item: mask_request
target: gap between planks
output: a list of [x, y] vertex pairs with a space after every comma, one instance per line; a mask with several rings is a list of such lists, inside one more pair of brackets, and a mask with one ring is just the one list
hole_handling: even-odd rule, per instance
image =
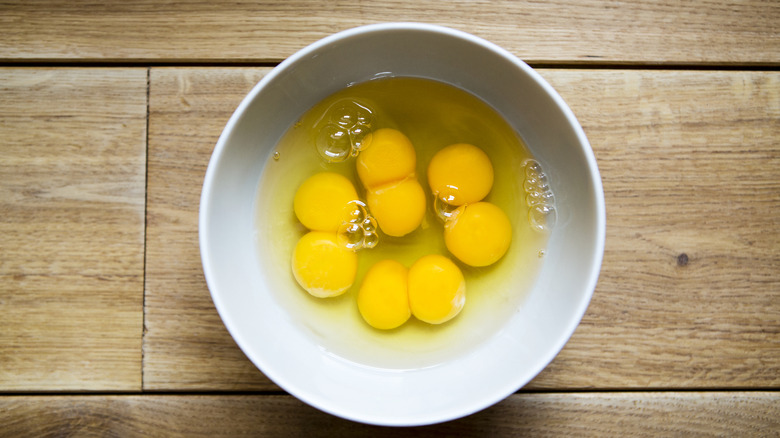
[[[21, 60], [7, 59], [0, 59], [0, 68], [18, 67], [41, 68], [137, 68], [141, 67], [149, 69], [162, 67], [181, 68], [273, 68], [279, 65], [283, 60], [259, 60], [237, 61], [203, 60], [183, 60], [169, 61], [161, 60], [153, 61], [141, 59], [91, 60], [77, 60], [25, 59]], [[780, 63], [668, 63], [660, 62], [654, 63], [588, 62], [561, 62], [521, 60], [534, 69], [611, 70], [659, 70], [682, 71], [763, 71], [767, 72], [780, 71]]]
[[151, 76], [151, 67], [146, 67], [146, 113], [145, 128], [144, 185], [144, 201], [143, 252], [142, 271], [143, 269], [142, 290], [142, 319], [141, 342], [141, 369], [140, 371], [141, 387], [142, 392], [144, 387], [145, 367], [145, 350], [146, 322], [146, 285], [147, 277], [146, 273], [147, 263], [147, 243], [148, 194], [149, 168], [149, 137], [150, 115], [150, 98]]

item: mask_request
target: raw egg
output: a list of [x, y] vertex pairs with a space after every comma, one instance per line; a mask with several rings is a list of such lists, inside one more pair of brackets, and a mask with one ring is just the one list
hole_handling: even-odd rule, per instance
[[409, 269], [408, 284], [410, 305], [412, 314], [419, 320], [432, 324], [441, 324], [455, 317], [461, 310], [465, 303], [465, 293], [466, 287], [464, 277], [458, 266], [447, 257], [436, 254], [420, 257]]
[[367, 203], [382, 232], [390, 236], [400, 237], [410, 233], [419, 227], [423, 220], [426, 208], [425, 193], [415, 176], [416, 158], [415, 150], [410, 140], [402, 133], [396, 129], [382, 128], [366, 136], [365, 140], [367, 147], [357, 156], [356, 165], [359, 178], [367, 192]]
[[337, 232], [347, 213], [347, 207], [350, 202], [358, 200], [358, 195], [351, 181], [340, 174], [329, 172], [322, 172], [313, 175], [304, 181], [299, 187], [294, 196], [294, 211], [299, 221], [309, 230], [318, 231]]
[[416, 179], [405, 179], [398, 183], [386, 186], [374, 191], [368, 191], [367, 196], [367, 206], [376, 219], [379, 226], [385, 234], [392, 236], [404, 236], [419, 227], [425, 215], [426, 207], [426, 200], [424, 191]]
[[478, 202], [485, 198], [492, 188], [494, 177], [494, 171], [490, 160], [486, 153], [474, 145], [463, 143], [450, 145], [438, 151], [430, 161], [427, 172], [429, 185], [435, 196], [445, 196], [448, 204], [456, 206]]
[[462, 262], [474, 267], [488, 266], [499, 260], [508, 250], [512, 237], [512, 229], [510, 221], [502, 209], [491, 203], [485, 202], [478, 202], [460, 207], [458, 212], [445, 225], [444, 235], [446, 246], [450, 252]]
[[409, 138], [401, 132], [394, 129], [384, 128], [367, 135], [364, 141], [368, 146], [358, 155], [356, 162], [357, 173], [362, 183], [367, 190], [374, 190], [383, 185], [400, 181], [414, 174], [416, 165], [416, 152]]
[[400, 263], [394, 260], [387, 259], [378, 262], [369, 269], [365, 276], [357, 297], [358, 308], [364, 320], [374, 328], [386, 330], [398, 327], [407, 321], [411, 315], [407, 284], [408, 270]]
[[294, 249], [292, 259], [292, 268], [295, 279], [303, 289], [312, 295], [319, 298], [334, 297], [342, 294], [352, 286], [356, 277], [358, 259], [356, 253], [339, 244], [335, 233], [316, 231], [311, 231], [300, 238]]

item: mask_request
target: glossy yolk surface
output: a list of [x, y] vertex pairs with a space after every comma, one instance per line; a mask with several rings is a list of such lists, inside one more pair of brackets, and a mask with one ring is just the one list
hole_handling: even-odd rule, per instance
[[457, 206], [481, 201], [491, 190], [494, 178], [494, 171], [490, 160], [486, 153], [479, 148], [470, 144], [460, 143], [448, 146], [437, 152], [430, 161], [428, 168], [428, 181], [433, 193], [452, 197], [447, 203]]
[[398, 327], [407, 321], [411, 315], [409, 304], [407, 283], [408, 271], [402, 264], [393, 260], [383, 260], [373, 265], [366, 274], [358, 294], [357, 302], [359, 310], [364, 320], [374, 328], [386, 330]]
[[424, 217], [426, 205], [425, 193], [415, 176], [416, 154], [411, 141], [400, 131], [385, 128], [376, 131], [366, 137], [369, 146], [358, 155], [356, 165], [358, 175], [367, 192], [367, 203], [381, 230], [388, 235], [398, 237], [403, 236], [415, 230], [421, 224]]
[[374, 190], [386, 184], [397, 182], [414, 174], [416, 165], [416, 153], [410, 140], [399, 130], [384, 128], [376, 131], [366, 136], [365, 142], [368, 146], [358, 156], [356, 162], [357, 173], [362, 183], [367, 190]]
[[304, 289], [312, 295], [320, 298], [338, 296], [351, 287], [354, 282], [357, 270], [357, 256], [355, 252], [344, 248], [338, 244], [336, 234], [331, 232], [311, 231], [303, 236], [295, 246], [292, 259], [292, 268], [295, 279]]
[[328, 172], [321, 172], [313, 175], [303, 182], [294, 196], [294, 211], [299, 221], [309, 230], [318, 231], [336, 232], [344, 220], [347, 204], [351, 201], [359, 199], [354, 187], [350, 180], [339, 174]]
[[416, 179], [405, 179], [398, 183], [388, 186], [367, 193], [367, 205], [384, 233], [391, 236], [403, 236], [415, 230], [421, 223], [424, 217], [426, 209], [426, 200], [424, 191]]
[[408, 279], [409, 301], [412, 314], [419, 320], [433, 324], [441, 324], [455, 317], [461, 310], [465, 303], [465, 282], [462, 272], [449, 258], [435, 254], [421, 257], [410, 267]]
[[464, 206], [454, 219], [446, 224], [444, 233], [445, 243], [449, 251], [462, 262], [475, 267], [488, 266], [499, 260], [507, 251], [511, 242], [512, 234], [511, 224], [505, 212], [495, 205], [487, 202], [479, 202]]

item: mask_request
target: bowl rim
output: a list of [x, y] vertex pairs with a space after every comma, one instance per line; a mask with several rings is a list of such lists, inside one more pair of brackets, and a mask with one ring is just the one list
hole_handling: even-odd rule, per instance
[[[522, 387], [537, 375], [556, 357], [575, 331], [586, 311], [596, 287], [603, 260], [606, 231], [606, 217], [603, 184], [592, 148], [578, 120], [559, 94], [541, 75], [509, 51], [491, 42], [463, 31], [439, 25], [413, 22], [392, 22], [364, 25], [341, 31], [325, 37], [301, 49], [281, 62], [261, 79], [244, 98], [228, 120], [215, 146], [207, 167], [200, 199], [198, 220], [200, 256], [204, 275], [211, 297], [224, 325], [241, 350], [266, 377], [300, 400], [320, 410], [345, 419], [370, 424], [390, 426], [412, 426], [432, 424], [457, 419], [482, 410], [504, 399]], [[237, 330], [228, 315], [227, 306], [213, 279], [216, 275], [208, 256], [212, 251], [208, 232], [210, 220], [209, 207], [216, 174], [231, 134], [259, 93], [280, 75], [301, 60], [338, 41], [362, 34], [394, 30], [411, 30], [428, 32], [451, 37], [478, 45], [509, 62], [529, 76], [552, 100], [568, 121], [576, 136], [583, 153], [591, 179], [595, 201], [594, 259], [575, 312], [576, 318], [570, 318], [562, 336], [548, 349], [548, 355], [538, 361], [538, 367], [526, 373], [530, 378], [519, 377], [477, 401], [459, 405], [459, 409], [452, 409], [417, 418], [394, 418], [392, 412], [388, 415], [357, 415], [347, 409], [332, 406], [291, 384], [275, 370], [261, 366], [261, 360], [248, 353], [246, 337]]]

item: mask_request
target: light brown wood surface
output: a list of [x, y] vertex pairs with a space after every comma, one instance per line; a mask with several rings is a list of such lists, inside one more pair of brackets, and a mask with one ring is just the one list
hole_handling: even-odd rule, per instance
[[141, 386], [141, 357], [143, 266], [146, 130], [146, 69], [56, 69], [0, 68], [0, 391], [105, 390], [139, 390]]
[[[363, 2], [275, 1], [212, 2], [207, 0], [118, 2], [22, 1], [0, 2], [0, 436], [228, 436], [245, 435], [450, 436], [519, 435], [566, 436], [777, 436], [780, 432], [780, 90], [780, 2], [770, 0], [628, 1], [367, 1]], [[197, 237], [197, 211], [206, 165], [221, 130], [245, 93], [278, 62], [318, 38], [357, 25], [394, 20], [423, 21], [446, 25], [486, 38], [534, 64], [570, 105], [591, 141], [602, 174], [607, 206], [607, 241], [601, 278], [584, 319], [560, 355], [525, 388], [492, 408], [460, 420], [425, 428], [387, 429], [357, 424], [324, 414], [285, 394], [246, 359], [220, 322], [202, 275]]]
[[248, 91], [269, 69], [205, 69], [153, 68], [150, 74], [150, 106], [147, 217], [147, 273], [145, 301], [144, 372], [144, 390], [277, 389], [246, 358], [232, 340], [216, 312], [203, 276], [198, 245], [198, 209], [205, 170], [217, 139], [229, 117]]
[[526, 60], [539, 63], [630, 63], [772, 65], [780, 64], [780, 4], [774, 0], [638, 1], [569, 0], [537, 1], [493, 0], [487, 1], [388, 0], [359, 2], [287, 1], [244, 1], [224, 3], [207, 0], [192, 0], [176, 2], [151, 0], [94, 2], [90, 3], [56, 0], [35, 1], [16, 0], [0, 3], [0, 58], [15, 60], [45, 60], [187, 62], [220, 61], [257, 62], [278, 62], [302, 47], [336, 31], [376, 22], [403, 21], [429, 22], [457, 28], [491, 40]]
[[701, 388], [780, 387], [780, 154], [780, 75], [776, 72], [642, 71], [603, 71], [583, 73], [571, 70], [541, 71], [574, 110], [591, 142], [602, 174], [607, 208], [607, 241], [600, 282], [581, 325], [558, 358], [534, 382], [532, 387], [621, 388]]
[[322, 413], [289, 396], [237, 395], [208, 396], [184, 395], [33, 397], [20, 396], [0, 397], [0, 414], [13, 419], [4, 423], [4, 432], [9, 436], [139, 436], [227, 437], [240, 436], [362, 436], [383, 437], [416, 436], [429, 437], [454, 436], [692, 436], [773, 436], [780, 428], [780, 397], [774, 392], [721, 392], [639, 393], [590, 394], [569, 393], [547, 394], [517, 394], [486, 410], [449, 423], [405, 429], [360, 425]]

